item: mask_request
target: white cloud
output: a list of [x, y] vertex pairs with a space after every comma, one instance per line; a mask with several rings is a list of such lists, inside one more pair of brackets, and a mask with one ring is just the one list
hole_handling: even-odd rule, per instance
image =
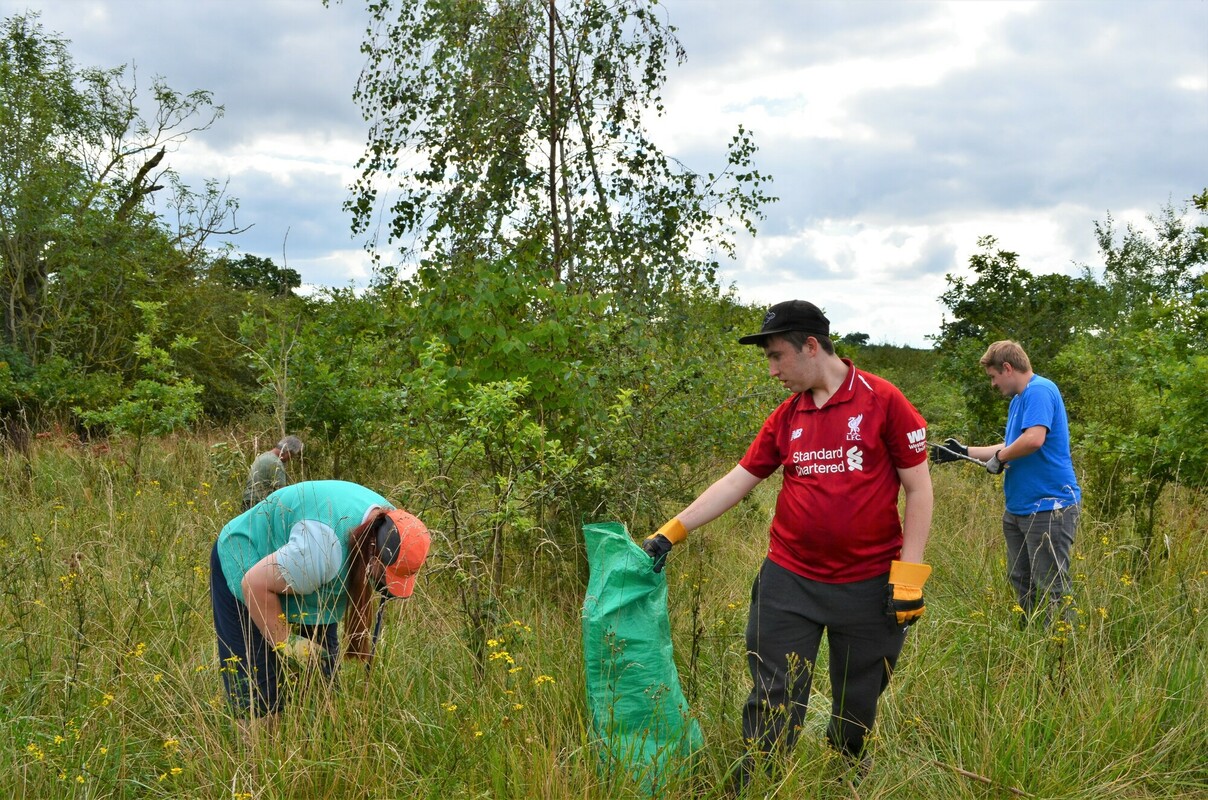
[[[869, 47], [851, 50], [845, 57], [796, 67], [783, 65], [790, 45], [783, 31], [769, 31], [763, 40], [742, 48], [723, 69], [717, 65], [700, 81], [679, 83], [672, 76], [667, 97], [668, 113], [650, 127], [669, 147], [689, 149], [703, 142], [727, 136], [740, 124], [759, 132], [761, 140], [839, 139], [863, 142], [879, 139], [891, 145], [902, 140], [896, 131], [874, 126], [853, 114], [852, 101], [872, 91], [933, 87], [956, 72], [967, 70], [984, 61], [1006, 56], [995, 32], [1005, 21], [1033, 10], [1037, 3], [984, 1], [944, 3], [936, 15], [880, 35], [887, 41], [873, 41]], [[921, 51], [908, 43], [920, 38], [929, 44]], [[791, 45], [808, 48], [808, 38]]]
[[1177, 78], [1173, 84], [1180, 89], [1193, 92], [1208, 92], [1208, 73], [1201, 75], [1184, 75]]
[[[1097, 266], [1093, 222], [1111, 216], [1122, 227], [1203, 190], [1208, 162], [1208, 2], [1111, 0], [904, 2], [885, 0], [664, 0], [659, 6], [689, 52], [686, 65], [668, 67], [665, 116], [649, 125], [656, 142], [697, 171], [718, 170], [728, 141], [740, 124], [756, 135], [756, 168], [776, 179], [768, 190], [783, 200], [769, 207], [758, 237], [740, 239], [736, 261], [722, 264], [722, 281], [736, 281], [742, 300], [762, 304], [801, 295], [826, 306], [838, 331], [866, 331], [874, 340], [923, 345], [941, 322], [945, 273], [966, 270], [979, 236], [992, 235], [1030, 271], [1073, 273], [1081, 263]], [[43, 25], [66, 36], [78, 65], [107, 67], [136, 62], [142, 84], [161, 74], [176, 89], [208, 88], [227, 113], [211, 130], [191, 137], [170, 159], [190, 184], [230, 178], [230, 193], [240, 200], [239, 223], [255, 226], [234, 242], [241, 251], [289, 261], [306, 283], [341, 286], [370, 279], [371, 261], [352, 238], [344, 204], [364, 142], [365, 126], [350, 96], [364, 58], [357, 49], [367, 20], [362, 4], [346, 0], [324, 9], [318, 0], [74, 0], [44, 4]], [[0, 17], [26, 12], [28, 0], [0, 0]]]
[[314, 136], [294, 132], [269, 131], [252, 138], [217, 150], [204, 141], [191, 142], [178, 156], [179, 168], [198, 174], [239, 176], [252, 172], [289, 186], [305, 175], [320, 175], [334, 178], [348, 185], [356, 178], [355, 163], [363, 151], [363, 142], [328, 136], [321, 145], [316, 143]]
[[[978, 239], [989, 234], [997, 239], [993, 249], [1017, 253], [1019, 266], [1034, 274], [1080, 274], [1082, 266], [1096, 267], [1098, 254], [1093, 229], [1094, 209], [1061, 205], [1048, 209], [931, 220], [926, 224], [896, 224], [888, 220], [865, 222], [829, 218], [787, 235], [765, 236], [744, 244], [735, 263], [721, 270], [723, 284], [737, 283], [748, 302], [769, 304], [792, 298], [808, 299], [827, 309], [835, 329], [841, 333], [868, 332], [873, 341], [924, 347], [939, 330], [945, 311], [938, 297], [947, 289], [946, 274], [970, 277], [969, 260], [980, 251]], [[1148, 211], [1140, 209], [1123, 209], [1111, 215], [1121, 227], [1130, 223], [1144, 227]]]
[[373, 264], [370, 254], [360, 249], [330, 250], [317, 257], [289, 259], [289, 267], [310, 278], [307, 282], [309, 290], [313, 291], [320, 287], [345, 287], [351, 285], [366, 287], [373, 275]]

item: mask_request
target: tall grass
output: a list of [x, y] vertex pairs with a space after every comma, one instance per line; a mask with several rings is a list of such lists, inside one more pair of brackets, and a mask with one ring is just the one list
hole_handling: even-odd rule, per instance
[[[346, 667], [335, 691], [299, 690], [274, 733], [247, 740], [235, 735], [222, 700], [208, 593], [208, 556], [215, 534], [236, 509], [242, 475], [230, 467], [229, 451], [199, 437], [164, 440], [135, 483], [121, 451], [96, 452], [60, 439], [39, 440], [29, 459], [9, 455], [2, 467], [0, 534], [0, 795], [18, 797], [346, 798], [351, 797], [579, 798], [642, 797], [641, 787], [599, 770], [585, 715], [580, 624], [581, 589], [548, 588], [543, 574], [576, 574], [581, 554], [544, 550], [518, 558], [482, 670], [470, 655], [456, 599], [457, 573], [442, 559], [440, 537], [413, 599], [393, 605], [373, 671]], [[872, 739], [873, 767], [859, 782], [821, 742], [829, 683], [821, 670], [807, 730], [795, 754], [752, 791], [751, 796], [895, 798], [1208, 798], [1208, 544], [1203, 493], [1176, 492], [1163, 499], [1164, 558], [1139, 567], [1128, 521], [1084, 517], [1075, 555], [1077, 622], [1073, 630], [1022, 629], [1006, 581], [999, 527], [1001, 490], [975, 467], [936, 468], [937, 510], [928, 557], [936, 572], [927, 587], [928, 614], [911, 632]], [[685, 691], [706, 735], [706, 748], [689, 776], [672, 782], [664, 797], [721, 797], [726, 774], [740, 753], [740, 708], [748, 687], [743, 639], [750, 582], [763, 554], [775, 487], [768, 485], [671, 555], [668, 571], [676, 654]]]

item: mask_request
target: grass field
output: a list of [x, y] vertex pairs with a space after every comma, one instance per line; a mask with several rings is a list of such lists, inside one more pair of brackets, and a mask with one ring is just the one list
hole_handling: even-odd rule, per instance
[[[208, 594], [208, 557], [216, 532], [236, 511], [240, 477], [209, 439], [175, 438], [145, 454], [137, 482], [120, 451], [96, 452], [55, 436], [37, 441], [30, 457], [6, 456], [0, 493], [0, 714], [5, 734], [0, 756], [0, 796], [36, 798], [599, 798], [644, 796], [622, 776], [600, 774], [586, 716], [580, 626], [582, 550], [569, 546], [516, 554], [482, 668], [475, 668], [457, 598], [458, 574], [443, 557], [439, 533], [415, 597], [392, 607], [374, 671], [345, 669], [338, 692], [307, 691], [288, 708], [276, 733], [247, 743], [234, 733], [222, 699]], [[1021, 630], [1006, 581], [999, 527], [1001, 492], [991, 478], [970, 465], [934, 468], [938, 506], [927, 557], [936, 570], [927, 587], [928, 615], [913, 628], [873, 734], [873, 769], [857, 784], [820, 740], [829, 686], [824, 673], [815, 682], [817, 715], [788, 764], [747, 796], [887, 798], [1208, 798], [1208, 503], [1202, 493], [1172, 493], [1162, 501], [1162, 555], [1143, 568], [1127, 521], [1084, 517], [1076, 548], [1076, 630]], [[665, 797], [720, 797], [725, 774], [740, 752], [739, 714], [748, 686], [742, 638], [751, 579], [763, 554], [775, 487], [767, 484], [731, 513], [695, 534], [669, 560], [670, 602], [679, 675], [707, 744], [694, 768], [663, 791]]]

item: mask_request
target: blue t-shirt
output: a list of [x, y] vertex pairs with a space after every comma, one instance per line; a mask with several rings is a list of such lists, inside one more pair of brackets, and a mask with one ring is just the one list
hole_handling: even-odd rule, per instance
[[1022, 458], [1008, 462], [1004, 476], [1005, 507], [1009, 513], [1022, 516], [1080, 504], [1081, 493], [1072, 465], [1068, 419], [1061, 394], [1054, 382], [1035, 374], [1023, 392], [1010, 400], [1004, 440], [1008, 445], [1016, 440], [1024, 430], [1039, 425], [1047, 429], [1045, 442], [1037, 451]]

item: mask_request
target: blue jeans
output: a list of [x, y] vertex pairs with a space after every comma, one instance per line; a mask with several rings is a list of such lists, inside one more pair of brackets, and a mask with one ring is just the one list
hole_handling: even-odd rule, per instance
[[1024, 624], [1042, 610], [1046, 627], [1057, 616], [1072, 625], [1076, 617], [1071, 596], [1070, 559], [1081, 508], [1077, 505], [1026, 515], [1015, 515], [1005, 511], [1002, 524], [1006, 547], [1008, 576], [1024, 614]]
[[[219, 665], [228, 702], [236, 717], [261, 716], [279, 712], [284, 700], [281, 657], [252, 622], [248, 608], [233, 595], [227, 584], [215, 546], [211, 554], [211, 572], [210, 585], [213, 614], [218, 643]], [[299, 626], [300, 635], [321, 643], [333, 657], [338, 654], [337, 624]], [[323, 660], [321, 669], [325, 677], [330, 679], [336, 662], [335, 658]]]

